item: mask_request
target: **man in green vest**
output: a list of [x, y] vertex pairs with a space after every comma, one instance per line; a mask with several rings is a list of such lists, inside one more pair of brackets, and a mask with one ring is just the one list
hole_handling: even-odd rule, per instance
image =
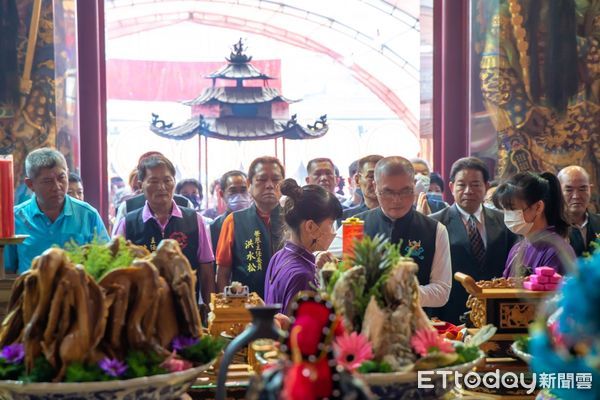
[[234, 212], [226, 217], [222, 225], [216, 252], [217, 274], [217, 291], [221, 292], [232, 281], [237, 281], [248, 286], [251, 292], [255, 292], [263, 298], [265, 275], [271, 256], [280, 248], [282, 235], [282, 224], [279, 201], [281, 196], [279, 185], [285, 177], [284, 167], [276, 157], [264, 156], [254, 160], [249, 167], [248, 178], [249, 191], [254, 201], [253, 205], [246, 209]]

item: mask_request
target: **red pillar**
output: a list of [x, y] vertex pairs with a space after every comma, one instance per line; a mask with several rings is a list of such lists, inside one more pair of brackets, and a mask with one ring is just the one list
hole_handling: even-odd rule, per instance
[[106, 84], [105, 61], [104, 0], [77, 0], [77, 28], [78, 80], [78, 97], [80, 136], [81, 175], [85, 186], [86, 200], [98, 210], [106, 225], [108, 216], [107, 136], [106, 131]]
[[433, 109], [434, 161], [435, 169], [440, 171], [445, 180], [449, 178], [451, 165], [456, 159], [469, 155], [469, 101], [468, 96], [469, 90], [469, 0], [434, 0], [434, 82]]

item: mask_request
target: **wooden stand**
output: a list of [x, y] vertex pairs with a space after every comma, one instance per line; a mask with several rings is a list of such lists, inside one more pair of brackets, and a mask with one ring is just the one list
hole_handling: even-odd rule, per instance
[[497, 327], [497, 333], [481, 348], [489, 355], [497, 357], [510, 357], [514, 356], [510, 347], [519, 336], [527, 335], [529, 326], [536, 316], [539, 305], [546, 299], [554, 293], [521, 289], [521, 282], [512, 278], [506, 279], [500, 278], [489, 281], [475, 282], [471, 276], [457, 272], [453, 277], [460, 282], [469, 294], [467, 305], [470, 310], [469, 316], [470, 320], [470, 325], [469, 333], [474, 334], [480, 328], [488, 324], [492, 324]]
[[264, 305], [262, 299], [255, 293], [251, 293], [247, 296], [237, 297], [228, 297], [221, 293], [217, 294], [212, 293], [211, 296], [211, 305], [210, 303], [211, 313], [209, 316], [209, 331], [212, 336], [220, 336], [223, 331], [230, 336], [235, 336], [242, 332], [246, 327], [246, 325], [252, 322], [252, 318], [246, 307]]

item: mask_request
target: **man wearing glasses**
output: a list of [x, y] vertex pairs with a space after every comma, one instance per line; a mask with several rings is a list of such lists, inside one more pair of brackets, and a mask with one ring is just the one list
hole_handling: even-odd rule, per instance
[[[409, 161], [401, 157], [395, 156], [384, 158], [377, 162], [375, 169], [375, 192], [380, 206], [355, 216], [364, 221], [364, 234], [373, 237], [377, 234], [381, 234], [390, 239], [391, 243], [401, 243], [402, 254], [407, 254], [410, 249], [413, 260], [419, 265], [418, 277], [420, 288], [420, 299], [422, 307], [441, 307], [448, 301], [451, 285], [451, 261], [448, 236], [446, 228], [436, 221], [415, 211], [413, 205], [415, 189], [413, 165]], [[341, 227], [329, 250], [332, 254], [337, 255], [341, 254], [342, 234]]]

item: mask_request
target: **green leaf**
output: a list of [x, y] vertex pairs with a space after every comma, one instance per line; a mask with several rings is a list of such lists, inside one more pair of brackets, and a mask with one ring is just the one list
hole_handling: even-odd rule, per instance
[[69, 365], [66, 370], [65, 382], [88, 382], [105, 381], [119, 378], [110, 376], [105, 373], [98, 365], [86, 365], [80, 362], [74, 362]]
[[143, 352], [138, 350], [134, 350], [127, 353], [125, 360], [128, 368], [125, 374], [126, 378], [134, 378], [162, 374], [169, 372], [159, 365], [165, 360], [155, 352], [151, 351]]
[[127, 246], [124, 238], [118, 237], [119, 243], [118, 252], [113, 256], [110, 249], [95, 236], [93, 240], [90, 244], [83, 246], [79, 245], [73, 241], [66, 243], [64, 247], [68, 256], [73, 263], [83, 265], [86, 272], [92, 276], [97, 282], [106, 274], [114, 269], [126, 267], [130, 266], [134, 260], [134, 255]]
[[369, 360], [371, 361], [366, 361], [362, 363], [360, 367], [358, 368], [358, 372], [363, 374], [372, 373], [388, 373], [393, 371], [389, 363], [383, 361], [379, 362], [374, 360]]
[[333, 292], [333, 289], [335, 285], [336, 282], [338, 281], [342, 274], [342, 270], [341, 270], [343, 263], [339, 262], [337, 268], [333, 274], [327, 285], [326, 291], [330, 296]]
[[521, 351], [525, 353], [529, 353], [529, 348], [528, 350], [530, 338], [528, 336], [524, 335], [525, 336], [519, 336], [516, 341], [516, 347]]
[[4, 359], [0, 357], [0, 380], [17, 380], [25, 372], [24, 363], [9, 363]]
[[458, 355], [458, 359], [451, 365], [458, 365], [466, 363], [473, 361], [479, 357], [480, 353], [478, 347], [474, 346], [469, 346], [459, 345], [454, 348]]
[[38, 356], [34, 361], [34, 365], [31, 371], [28, 375], [25, 375], [25, 371], [23, 369], [23, 373], [20, 377], [20, 380], [27, 382], [49, 382], [53, 379], [56, 374], [55, 370], [49, 362], [42, 356]]
[[209, 335], [204, 335], [197, 343], [191, 346], [187, 347], [180, 351], [180, 355], [185, 359], [198, 364], [204, 364], [209, 362], [215, 358], [225, 346], [225, 341], [220, 338], [214, 338]]

